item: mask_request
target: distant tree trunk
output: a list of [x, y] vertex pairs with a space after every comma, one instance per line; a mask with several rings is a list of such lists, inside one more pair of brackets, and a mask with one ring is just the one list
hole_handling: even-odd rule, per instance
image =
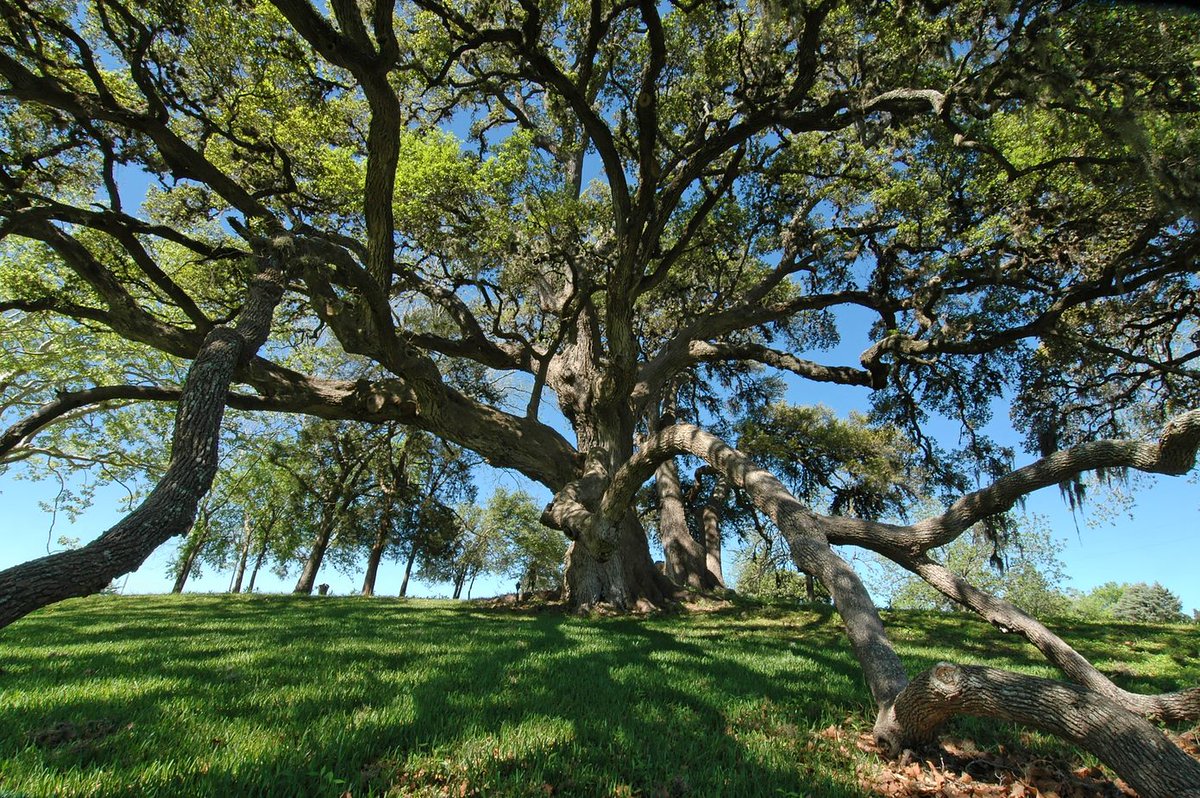
[[666, 574], [673, 582], [699, 590], [709, 590], [718, 586], [716, 579], [708, 572], [704, 547], [693, 537], [687, 523], [686, 512], [675, 459], [671, 458], [662, 462], [655, 473], [656, 487], [659, 504], [659, 536], [663, 548]]
[[377, 577], [378, 568], [387, 546], [391, 528], [390, 504], [381, 514], [381, 520], [375, 539], [369, 552], [366, 570], [361, 592], [362, 596], [373, 596]]
[[253, 593], [258, 572], [263, 564], [268, 550], [272, 527], [268, 527], [263, 534], [259, 550], [253, 567], [251, 573], [251, 577], [246, 589], [246, 593]]
[[241, 588], [253, 539], [253, 527], [248, 514], [243, 513], [243, 538], [238, 561], [232, 583], [230, 587], [230, 593], [239, 593]]
[[315, 581], [331, 539], [336, 516], [331, 508], [324, 516], [301, 574], [293, 591], [294, 594], [300, 594], [311, 595], [315, 585]]
[[454, 578], [452, 599], [460, 599], [463, 588], [466, 581], [467, 571], [464, 569], [456, 573]]
[[718, 476], [708, 500], [700, 508], [700, 526], [704, 535], [705, 563], [707, 570], [719, 587], [725, 587], [722, 559], [721, 511], [727, 498], [729, 490], [729, 483], [724, 477]]
[[472, 592], [474, 583], [478, 574], [478, 570], [472, 573], [472, 574], [468, 584], [467, 593], [467, 600], [471, 599]]
[[815, 602], [816, 598], [815, 583], [814, 577], [810, 573], [804, 572], [805, 582], [806, 600], [810, 603]]
[[417, 547], [414, 545], [411, 550], [407, 560], [401, 585], [399, 593], [399, 597], [405, 597], [407, 593], [407, 589], [409, 584], [410, 576], [417, 554]]
[[198, 556], [207, 540], [210, 530], [207, 521], [207, 514], [202, 508], [199, 513], [198, 522], [194, 524], [183, 546], [182, 557], [171, 592], [175, 594], [181, 594], [190, 576]]
[[245, 303], [234, 327], [219, 325], [206, 333], [187, 375], [176, 413], [170, 460], [163, 477], [140, 506], [85, 547], [29, 561], [0, 573], [0, 629], [40, 607], [71, 597], [100, 592], [116, 578], [137, 569], [165, 540], [187, 532], [193, 523], [199, 502], [208, 493], [217, 469], [220, 432], [229, 387], [240, 364], [249, 360], [265, 341], [269, 333], [274, 310], [281, 296], [286, 279], [280, 261], [286, 254], [274, 250], [259, 259], [260, 271], [252, 278]]

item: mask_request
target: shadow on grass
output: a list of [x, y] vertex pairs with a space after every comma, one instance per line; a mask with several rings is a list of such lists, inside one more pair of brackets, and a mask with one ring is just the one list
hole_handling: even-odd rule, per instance
[[[7, 697], [0, 737], [1, 788], [38, 794], [341, 795], [534, 795], [860, 795], [851, 776], [807, 748], [810, 729], [861, 711], [865, 693], [857, 667], [820, 613], [639, 619], [582, 620], [544, 612], [536, 615], [490, 612], [464, 605], [282, 597], [144, 597], [74, 602], [23, 620], [4, 632], [3, 645], [12, 652], [0, 682]], [[118, 731], [80, 746], [35, 746], [30, 735], [50, 723], [111, 720]]]

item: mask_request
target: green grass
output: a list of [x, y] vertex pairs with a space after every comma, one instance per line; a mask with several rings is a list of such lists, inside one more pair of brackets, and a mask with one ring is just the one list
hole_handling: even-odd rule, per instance
[[[252, 795], [537, 796], [861, 796], [853, 770], [866, 755], [813, 733], [832, 724], [870, 725], [870, 699], [835, 618], [828, 613], [750, 607], [647, 619], [577, 619], [553, 611], [515, 612], [449, 602], [262, 596], [95, 597], [50, 607], [0, 632], [0, 796], [127, 795], [248, 796]], [[1197, 628], [1079, 625], [1063, 630], [1088, 656], [1130, 688], [1162, 690], [1200, 682], [1200, 632]], [[907, 664], [914, 672], [940, 659], [993, 664], [1053, 676], [1030, 647], [967, 617], [894, 612], [886, 619]], [[1025, 745], [1063, 753], [1057, 742], [1014, 729], [967, 721], [956, 731], [987, 745]]]

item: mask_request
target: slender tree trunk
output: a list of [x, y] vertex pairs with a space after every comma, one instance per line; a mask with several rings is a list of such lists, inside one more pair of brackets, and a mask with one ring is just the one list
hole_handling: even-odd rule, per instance
[[453, 593], [452, 598], [456, 600], [460, 599], [466, 579], [466, 570], [464, 569], [455, 574], [453, 586]]
[[361, 595], [366, 596], [372, 596], [374, 595], [378, 569], [386, 546], [377, 543], [369, 550], [368, 560], [361, 591]]
[[377, 577], [378, 568], [387, 546], [390, 529], [390, 513], [386, 511], [382, 515], [381, 522], [374, 542], [369, 552], [365, 575], [361, 593], [364, 596], [373, 596]]
[[816, 598], [815, 583], [814, 577], [808, 573], [804, 573], [805, 581], [806, 600], [810, 603], [815, 602]]
[[467, 590], [467, 600], [471, 599], [473, 589], [473, 585], [475, 581], [478, 574], [478, 570], [472, 573], [470, 578]]
[[411, 550], [406, 562], [404, 573], [399, 593], [399, 597], [406, 597], [411, 574], [417, 554], [417, 547], [414, 545]]
[[718, 586], [716, 578], [707, 570], [705, 548], [694, 539], [688, 526], [677, 466], [674, 457], [662, 462], [655, 473], [656, 487], [659, 504], [659, 536], [663, 548], [666, 574], [673, 582], [699, 590], [710, 590]]
[[294, 594], [300, 594], [311, 595], [315, 585], [315, 581], [331, 539], [335, 518], [333, 508], [329, 508], [325, 518], [323, 518], [316, 537], [314, 540], [308, 557], [293, 591]]
[[721, 519], [721, 511], [727, 498], [729, 489], [727, 480], [718, 476], [708, 500], [700, 508], [700, 527], [704, 533], [705, 566], [718, 587], [725, 588], [725, 582], [723, 577]]
[[246, 589], [246, 593], [253, 593], [258, 572], [261, 568], [264, 562], [269, 545], [271, 527], [268, 527], [264, 532], [259, 550], [253, 567], [251, 573], [251, 577]]
[[253, 527], [250, 521], [249, 515], [243, 513], [243, 539], [233, 581], [230, 588], [230, 593], [240, 593], [243, 580], [253, 540]]
[[274, 310], [282, 294], [285, 280], [278, 251], [260, 259], [261, 271], [252, 279], [247, 299], [235, 327], [219, 326], [208, 332], [186, 377], [175, 420], [170, 461], [162, 479], [138, 508], [86, 546], [30, 561], [0, 572], [0, 629], [39, 608], [64, 599], [99, 592], [118, 577], [137, 569], [163, 542], [190, 529], [200, 501], [211, 486], [217, 468], [220, 431], [229, 385], [240, 363], [247, 361], [267, 339]]
[[178, 569], [171, 593], [180, 594], [190, 576], [197, 558], [208, 538], [209, 530], [205, 512], [201, 509], [199, 522], [193, 525], [191, 533], [186, 538], [182, 553], [183, 557]]

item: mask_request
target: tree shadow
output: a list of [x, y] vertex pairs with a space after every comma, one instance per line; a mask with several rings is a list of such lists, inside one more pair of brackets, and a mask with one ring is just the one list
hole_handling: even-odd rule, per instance
[[[335, 599], [203, 597], [189, 601], [152, 600], [100, 601], [21, 621], [5, 633], [15, 655], [0, 684], [21, 698], [6, 709], [0, 736], [0, 759], [68, 778], [70, 773], [136, 772], [140, 794], [241, 795], [399, 794], [528, 795], [861, 795], [850, 776], [808, 749], [812, 729], [862, 711], [866, 693], [857, 667], [821, 614], [766, 617], [731, 630], [728, 617], [713, 612], [687, 618], [582, 620], [550, 612], [523, 614], [472, 607]], [[81, 723], [103, 718], [120, 730], [81, 749], [35, 747], [28, 733], [56, 722]], [[175, 769], [152, 770], [155, 760], [177, 762]]]

